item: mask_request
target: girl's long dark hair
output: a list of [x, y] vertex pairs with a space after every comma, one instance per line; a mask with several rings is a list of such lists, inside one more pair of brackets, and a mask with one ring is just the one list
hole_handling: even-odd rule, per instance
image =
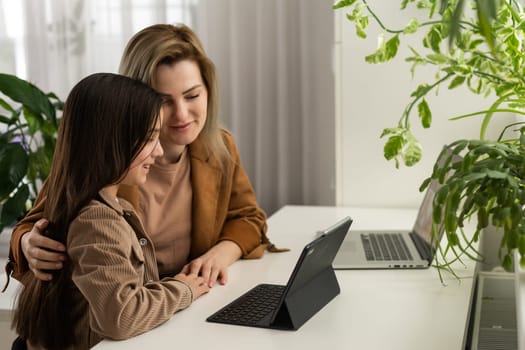
[[[66, 101], [60, 126], [51, 170], [48, 180], [48, 194], [45, 207], [44, 216], [50, 223], [45, 235], [66, 245], [69, 224], [77, 215], [80, 209], [94, 199], [102, 188], [119, 182], [125, 175], [130, 165], [149, 139], [159, 119], [164, 97], [142, 82], [119, 75], [108, 73], [97, 73], [89, 76], [80, 81], [71, 91]], [[75, 319], [72, 295], [71, 268], [66, 261], [63, 269], [54, 271], [52, 281], [41, 281], [29, 271], [23, 279], [24, 287], [18, 298], [13, 320], [13, 326], [20, 337], [27, 340], [33, 345], [53, 349], [58, 349], [75, 345]]]

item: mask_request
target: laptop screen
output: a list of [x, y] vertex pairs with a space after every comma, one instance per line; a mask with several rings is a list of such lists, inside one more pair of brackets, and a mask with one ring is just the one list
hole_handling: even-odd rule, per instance
[[417, 234], [424, 242], [430, 246], [432, 241], [432, 222], [433, 200], [435, 194], [440, 187], [440, 184], [436, 181], [433, 180], [427, 189], [420, 207], [418, 213], [415, 223], [414, 222], [413, 232]]
[[[436, 193], [442, 186], [437, 180], [432, 180], [427, 189], [419, 209], [417, 217], [412, 231], [418, 236], [420, 243], [423, 243], [430, 251], [432, 256], [441, 239], [441, 236], [444, 231], [442, 227], [437, 238], [433, 242], [432, 237], [433, 200]], [[440, 157], [438, 160], [438, 165], [443, 166], [445, 162], [451, 155], [449, 147], [445, 147], [444, 151], [440, 153]], [[462, 157], [456, 154], [452, 155], [452, 162], [461, 161]]]

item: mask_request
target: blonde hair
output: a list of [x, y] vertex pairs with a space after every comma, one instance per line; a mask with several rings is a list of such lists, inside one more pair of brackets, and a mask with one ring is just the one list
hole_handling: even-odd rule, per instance
[[182, 60], [191, 60], [198, 64], [203, 81], [208, 91], [207, 112], [206, 122], [200, 136], [210, 153], [218, 159], [222, 168], [231, 157], [221, 135], [221, 128], [218, 115], [218, 92], [215, 66], [211, 60], [206, 54], [198, 37], [190, 28], [185, 25], [156, 24], [145, 28], [134, 35], [127, 44], [120, 63], [119, 73], [142, 81], [154, 88], [157, 68], [163, 64], [172, 65]]

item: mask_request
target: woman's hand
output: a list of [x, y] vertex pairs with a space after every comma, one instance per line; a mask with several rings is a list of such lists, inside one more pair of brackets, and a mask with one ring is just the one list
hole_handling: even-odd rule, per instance
[[42, 231], [47, 227], [49, 221], [42, 219], [35, 223], [31, 231], [24, 234], [21, 239], [21, 249], [28, 263], [30, 269], [38, 279], [50, 281], [53, 275], [43, 270], [57, 270], [63, 267], [63, 262], [66, 258], [65, 252], [66, 248], [63, 244], [42, 235]]
[[227, 270], [230, 265], [241, 257], [242, 252], [238, 245], [234, 242], [225, 240], [218, 243], [201, 256], [193, 260], [184, 266], [181, 272], [185, 274], [192, 274], [202, 277], [209, 288], [214, 286], [216, 281], [223, 285], [227, 283], [228, 274]]
[[198, 298], [209, 291], [210, 288], [207, 283], [204, 282], [204, 278], [200, 276], [193, 274], [189, 274], [179, 273], [173, 278], [184, 283], [189, 286], [192, 292], [192, 302]]

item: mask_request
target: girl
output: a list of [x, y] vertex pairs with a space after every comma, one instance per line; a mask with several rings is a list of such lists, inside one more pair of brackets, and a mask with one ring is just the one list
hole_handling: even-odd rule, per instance
[[168, 99], [141, 82], [119, 75], [102, 73], [89, 76], [78, 83], [72, 90], [65, 104], [51, 171], [47, 181], [48, 189], [44, 214], [49, 222], [44, 235], [67, 246], [68, 257], [63, 269], [53, 271], [54, 278], [50, 281], [42, 281], [30, 272], [22, 278], [24, 287], [19, 297], [14, 314], [13, 325], [20, 337], [26, 340], [29, 349], [89, 349], [103, 338], [124, 339], [146, 331], [165, 321], [177, 311], [186, 308], [192, 301], [209, 290], [200, 276], [180, 274], [160, 280], [152, 243], [132, 206], [117, 195], [120, 187], [143, 185], [155, 159], [164, 153], [158, 141], [163, 113], [162, 104]]

